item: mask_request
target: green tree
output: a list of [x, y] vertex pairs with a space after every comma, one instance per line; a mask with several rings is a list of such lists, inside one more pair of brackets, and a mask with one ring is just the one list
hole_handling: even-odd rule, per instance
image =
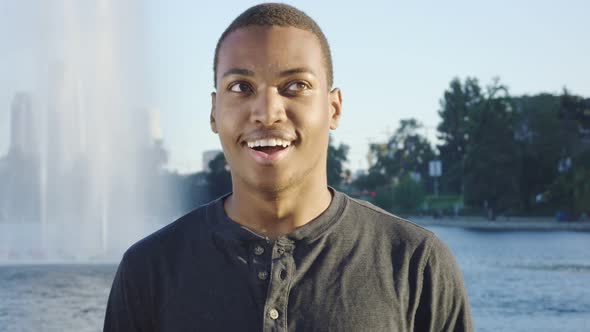
[[422, 124], [415, 119], [401, 119], [399, 127], [386, 143], [375, 144], [371, 144], [370, 151], [376, 163], [370, 168], [369, 173], [379, 173], [384, 175], [390, 181], [397, 181], [405, 176], [409, 176], [413, 174], [419, 174], [421, 179], [426, 179], [428, 176], [428, 162], [436, 156], [427, 138], [420, 133], [423, 128]]
[[346, 170], [344, 168], [344, 164], [347, 160], [348, 150], [349, 152], [349, 146], [341, 143], [338, 147], [335, 146], [333, 140], [332, 136], [330, 135], [328, 150], [327, 161], [327, 174], [328, 184], [333, 187], [339, 188], [345, 178], [346, 178], [347, 174]]
[[581, 97], [571, 95], [565, 90], [560, 98], [561, 102], [560, 114], [566, 133], [570, 134], [570, 139], [567, 145], [563, 147], [562, 153], [560, 173], [551, 187], [549, 194], [551, 201], [558, 208], [574, 214], [583, 213], [590, 213], [590, 147], [588, 143], [590, 140], [590, 99], [585, 99]]
[[[368, 173], [356, 179], [352, 186], [362, 190], [376, 191], [374, 203], [382, 208], [387, 210], [396, 209], [396, 212], [411, 212], [422, 203], [424, 187], [428, 180], [428, 162], [436, 156], [426, 137], [419, 132], [424, 128], [415, 118], [401, 120], [398, 128], [390, 138], [385, 143], [375, 143], [370, 145], [370, 154], [375, 163], [370, 166]], [[418, 192], [423, 194], [413, 195]]]
[[393, 206], [396, 212], [401, 213], [409, 213], [416, 212], [424, 201], [425, 195], [423, 186], [417, 181], [408, 176], [404, 176], [394, 188], [393, 193]]
[[392, 211], [394, 204], [394, 198], [392, 192], [392, 185], [384, 185], [378, 186], [375, 190], [375, 195], [372, 199], [372, 203], [387, 211]]
[[358, 189], [363, 190], [369, 190], [374, 191], [380, 186], [386, 183], [390, 183], [384, 172], [381, 172], [371, 168], [368, 173], [358, 176], [352, 184], [352, 186]]
[[231, 175], [228, 169], [227, 163], [224, 155], [221, 151], [214, 159], [209, 162], [209, 166], [210, 172], [206, 176], [208, 187], [209, 193], [212, 198], [220, 196], [232, 191]]
[[425, 193], [423, 184], [418, 180], [414, 179], [407, 175], [405, 175], [394, 184], [378, 185], [375, 190], [376, 194], [372, 202], [383, 209], [403, 214], [412, 213], [418, 211], [425, 198]]
[[458, 78], [453, 79], [450, 84], [449, 89], [445, 91], [440, 103], [441, 108], [438, 113], [442, 119], [437, 128], [438, 132], [438, 138], [443, 142], [438, 148], [443, 166], [443, 175], [441, 178], [441, 188], [443, 192], [454, 194], [459, 194], [463, 192], [464, 163], [465, 155], [469, 141], [469, 137], [470, 119], [474, 112], [480, 105], [483, 100], [483, 96], [477, 79], [467, 77], [463, 85]]
[[560, 99], [561, 103], [560, 115], [563, 119], [571, 121], [569, 123], [585, 130], [590, 130], [590, 98], [586, 99], [580, 96], [571, 95], [565, 87]]
[[496, 80], [487, 88], [487, 96], [477, 109], [473, 110], [470, 120], [470, 128], [468, 133], [469, 141], [465, 157], [465, 200], [467, 204], [478, 206], [486, 206], [490, 212], [489, 217], [493, 220], [497, 212], [513, 208], [518, 204], [520, 162], [513, 127], [513, 109], [507, 88]]
[[577, 165], [573, 170], [573, 182], [572, 180], [574, 213], [583, 213], [590, 214], [590, 151], [585, 151], [587, 152], [577, 157], [575, 161]]
[[573, 143], [572, 133], [560, 118], [560, 97], [549, 94], [541, 94], [532, 96], [525, 96], [513, 98], [513, 103], [515, 107], [514, 130], [519, 150], [521, 166], [520, 175], [520, 204], [524, 212], [530, 213], [537, 208], [536, 199], [537, 195], [545, 193], [558, 176], [557, 167], [559, 160], [563, 158], [565, 150]]

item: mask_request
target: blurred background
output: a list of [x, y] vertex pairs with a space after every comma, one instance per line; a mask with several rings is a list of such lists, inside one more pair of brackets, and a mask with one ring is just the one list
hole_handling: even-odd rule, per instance
[[[445, 241], [457, 257], [468, 290], [477, 331], [581, 331], [590, 326], [590, 76], [588, 32], [590, 5], [585, 1], [498, 1], [487, 3], [455, 0], [443, 2], [366, 1], [352, 5], [334, 1], [290, 1], [318, 21], [330, 43], [334, 62], [335, 86], [342, 88], [344, 104], [341, 126], [331, 134], [327, 176], [331, 186], [429, 228]], [[106, 301], [117, 263], [126, 248], [146, 235], [231, 189], [231, 181], [217, 136], [209, 130], [210, 95], [213, 87], [213, 52], [219, 35], [238, 14], [258, 2], [228, 1], [204, 5], [194, 1], [32, 0], [0, 0], [0, 289], [0, 331], [101, 331]]]

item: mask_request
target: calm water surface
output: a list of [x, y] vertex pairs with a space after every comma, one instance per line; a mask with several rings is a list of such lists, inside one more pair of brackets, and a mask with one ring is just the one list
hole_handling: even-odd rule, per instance
[[[431, 227], [449, 246], [455, 254], [463, 273], [470, 298], [476, 331], [590, 331], [590, 233], [558, 232], [480, 232], [449, 228]], [[73, 331], [80, 332], [101, 330], [105, 306], [116, 265], [41, 265], [37, 266], [0, 266], [0, 331]]]
[[446, 242], [454, 253], [462, 269], [470, 299], [476, 331], [590, 331], [590, 233], [574, 232], [495, 232], [475, 231], [438, 227], [429, 227]]

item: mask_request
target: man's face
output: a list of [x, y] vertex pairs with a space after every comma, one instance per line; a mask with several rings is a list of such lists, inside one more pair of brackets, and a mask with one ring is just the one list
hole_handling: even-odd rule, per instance
[[236, 30], [228, 35], [220, 47], [217, 68], [217, 92], [212, 94], [211, 128], [218, 134], [231, 171], [234, 184], [242, 183], [267, 191], [278, 191], [307, 179], [320, 179], [325, 176], [329, 129], [336, 129], [340, 114], [341, 98], [339, 89], [329, 90], [320, 42], [313, 33], [292, 27], [269, 27], [252, 26]]

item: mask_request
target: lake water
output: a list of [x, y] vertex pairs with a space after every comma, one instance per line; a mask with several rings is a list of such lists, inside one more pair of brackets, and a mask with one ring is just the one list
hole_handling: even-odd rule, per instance
[[[590, 331], [590, 233], [562, 232], [478, 232], [453, 228], [429, 227], [446, 242], [455, 254], [463, 273], [470, 298], [476, 331]], [[0, 331], [70, 331], [81, 332], [101, 330], [105, 306], [116, 265], [58, 265], [12, 266], [0, 266]]]
[[455, 255], [461, 267], [470, 299], [476, 331], [590, 331], [590, 233], [572, 232], [495, 232], [473, 231], [453, 228], [429, 227], [447, 243]]

